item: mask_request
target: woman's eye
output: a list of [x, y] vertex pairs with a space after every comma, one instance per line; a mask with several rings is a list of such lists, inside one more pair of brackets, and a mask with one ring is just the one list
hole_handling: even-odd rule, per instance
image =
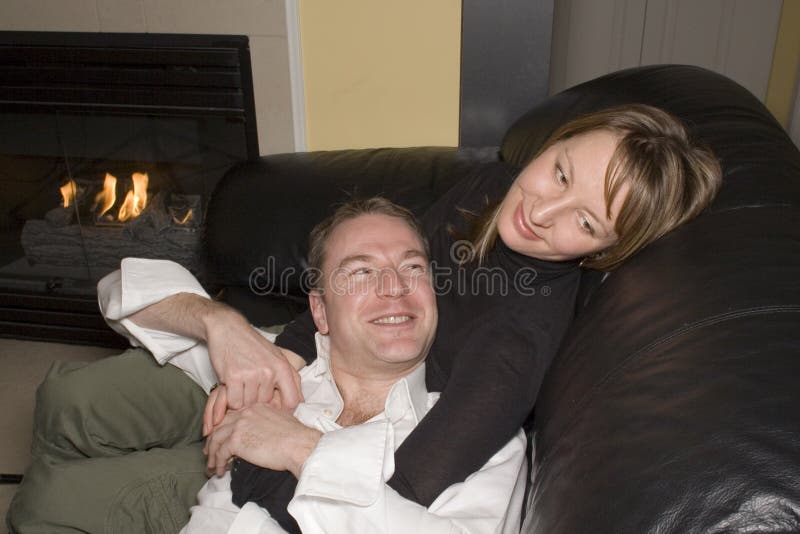
[[584, 231], [589, 234], [593, 236], [595, 233], [593, 228], [591, 224], [588, 220], [588, 219], [584, 217], [580, 217], [580, 225], [583, 230]]
[[562, 170], [559, 166], [556, 166], [556, 179], [560, 185], [566, 185], [568, 181], [566, 176]]

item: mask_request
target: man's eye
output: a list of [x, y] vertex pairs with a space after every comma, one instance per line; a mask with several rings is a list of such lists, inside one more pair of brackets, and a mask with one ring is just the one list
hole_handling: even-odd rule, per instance
[[413, 273], [422, 273], [426, 272], [427, 268], [426, 265], [422, 264], [410, 264], [405, 266], [405, 269]]
[[360, 267], [351, 271], [351, 275], [356, 276], [367, 276], [373, 274], [374, 270], [372, 268], [368, 267]]

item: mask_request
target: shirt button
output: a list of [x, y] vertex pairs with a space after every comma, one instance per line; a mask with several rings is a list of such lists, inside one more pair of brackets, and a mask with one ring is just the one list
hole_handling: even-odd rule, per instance
[[331, 410], [329, 409], [324, 409], [323, 412], [324, 415], [329, 418], [333, 415]]

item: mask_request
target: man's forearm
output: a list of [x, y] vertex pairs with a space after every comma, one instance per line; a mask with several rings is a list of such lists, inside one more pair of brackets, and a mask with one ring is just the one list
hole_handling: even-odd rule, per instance
[[[107, 321], [114, 329], [129, 338], [134, 345], [146, 347], [161, 364], [183, 358], [194, 361], [187, 351], [203, 349], [204, 361], [200, 362], [204, 376], [210, 373], [214, 381], [224, 382], [229, 386], [227, 406], [236, 409], [258, 402], [270, 402], [278, 391], [281, 406], [292, 409], [302, 399], [297, 372], [289, 361], [287, 353], [278, 349], [264, 334], [253, 327], [243, 315], [225, 304], [213, 301], [189, 271], [174, 262], [125, 258], [120, 270], [106, 276], [98, 285], [98, 302]], [[298, 367], [300, 358], [289, 358]], [[207, 390], [214, 384], [202, 384]], [[187, 367], [175, 363], [188, 373]]]
[[[170, 296], [131, 315], [129, 319], [139, 326], [145, 328], [164, 331], [207, 342], [209, 338], [209, 333], [212, 328], [227, 327], [222, 325], [244, 326], [248, 324], [245, 317], [228, 305], [191, 293], [179, 293]], [[305, 360], [291, 350], [275, 346], [293, 366], [297, 370], [305, 366]]]
[[227, 305], [190, 293], [177, 293], [149, 306], [131, 315], [129, 319], [141, 327], [173, 333], [203, 341], [207, 341], [209, 337], [209, 331], [212, 325], [218, 325], [224, 321], [247, 322], [243, 317]]

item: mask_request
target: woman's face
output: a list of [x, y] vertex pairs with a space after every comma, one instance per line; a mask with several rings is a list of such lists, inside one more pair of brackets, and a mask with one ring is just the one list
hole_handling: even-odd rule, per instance
[[605, 179], [607, 167], [619, 141], [619, 136], [603, 129], [572, 137], [554, 144], [522, 170], [502, 202], [498, 220], [498, 232], [504, 243], [518, 253], [545, 260], [559, 261], [585, 257], [605, 249], [614, 244], [618, 239], [614, 227], [619, 210], [628, 193], [629, 186], [624, 182], [611, 207], [611, 218], [606, 218]]

